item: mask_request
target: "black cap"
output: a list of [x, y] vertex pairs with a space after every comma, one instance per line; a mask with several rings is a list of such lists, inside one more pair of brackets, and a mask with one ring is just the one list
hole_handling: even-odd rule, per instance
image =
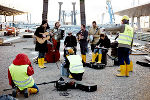
[[43, 26], [46, 22], [47, 24], [47, 20], [43, 20], [42, 23]]

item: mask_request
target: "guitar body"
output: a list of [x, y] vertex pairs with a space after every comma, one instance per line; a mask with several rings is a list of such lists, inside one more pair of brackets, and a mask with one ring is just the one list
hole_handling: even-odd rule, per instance
[[48, 50], [48, 51], [45, 56], [45, 60], [49, 63], [54, 63], [58, 61], [60, 57], [60, 53], [59, 52], [56, 48], [57, 44], [56, 40], [52, 38], [53, 46], [51, 44], [47, 44]]
[[36, 39], [38, 43], [43, 44], [46, 40], [50, 39], [49, 33], [47, 32], [41, 34], [48, 36], [44, 38], [41, 38], [36, 36]]
[[42, 38], [36, 37], [36, 40], [39, 42], [37, 43], [43, 44], [46, 40], [50, 39], [50, 36], [46, 36], [48, 37]]

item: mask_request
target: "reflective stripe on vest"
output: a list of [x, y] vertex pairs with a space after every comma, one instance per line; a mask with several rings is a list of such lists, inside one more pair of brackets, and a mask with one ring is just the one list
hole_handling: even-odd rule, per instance
[[126, 24], [125, 23], [125, 28], [124, 33], [120, 33], [119, 36], [118, 40], [117, 38], [118, 42], [119, 43], [124, 44], [131, 45], [132, 39], [133, 39], [133, 35], [134, 31], [133, 33], [133, 28]]
[[12, 79], [15, 84], [20, 90], [24, 90], [25, 88], [32, 87], [34, 85], [34, 81], [32, 77], [27, 75], [27, 69], [29, 65], [20, 65], [18, 66], [17, 64], [17, 66], [13, 64], [12, 63], [9, 67], [9, 69]]
[[70, 65], [69, 69], [71, 73], [83, 73], [84, 71], [84, 70], [81, 57], [78, 55], [71, 55], [67, 57], [70, 63]]
[[[32, 77], [29, 82], [23, 85], [18, 85], [19, 82], [16, 82], [16, 85], [20, 87], [24, 87], [31, 83], [33, 79]], [[22, 83], [24, 83], [23, 81]], [[27, 82], [27, 81], [26, 80], [26, 82]]]

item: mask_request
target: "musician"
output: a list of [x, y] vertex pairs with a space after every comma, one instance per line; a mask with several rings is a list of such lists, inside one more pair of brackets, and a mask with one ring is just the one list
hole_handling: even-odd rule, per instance
[[[97, 48], [99, 47], [110, 48], [110, 39], [106, 36], [108, 35], [102, 34], [101, 33], [100, 37], [99, 41], [98, 41], [94, 50], [93, 56], [94, 55], [93, 57], [92, 55], [92, 63], [96, 62], [95, 61], [96, 56], [97, 57], [96, 53], [98, 52], [98, 62], [96, 63], [101, 63], [102, 55], [102, 50], [104, 49]], [[103, 52], [104, 52], [105, 51], [103, 51]]]
[[[72, 32], [68, 32], [68, 35], [65, 39], [64, 43], [64, 47], [72, 47], [74, 51], [75, 55], [76, 53], [77, 41], [75, 36], [72, 35]], [[64, 52], [64, 56], [66, 53], [67, 52]]]
[[[41, 44], [37, 41], [36, 40], [35, 51], [38, 51], [39, 52], [38, 59], [38, 63], [40, 68], [46, 68], [46, 66], [44, 64], [45, 53], [48, 51], [47, 45], [47, 41], [46, 41], [42, 44]], [[48, 25], [47, 20], [43, 20], [41, 26], [37, 28], [34, 34], [35, 36], [40, 38], [44, 38], [47, 36], [43, 34], [46, 32], [47, 26]]]
[[88, 31], [87, 31], [85, 26], [83, 23], [81, 26], [81, 30], [76, 34], [79, 34], [79, 40], [81, 52], [82, 59], [84, 63], [84, 67], [86, 63], [86, 57], [88, 42], [87, 40], [88, 36]]
[[94, 49], [96, 45], [96, 44], [99, 40], [100, 36], [101, 32], [100, 34], [100, 29], [98, 27], [95, 20], [94, 22], [93, 20], [92, 25], [92, 26], [89, 30], [89, 41], [91, 45], [92, 55], [93, 57], [94, 55]]
[[61, 30], [59, 29], [60, 27], [60, 22], [56, 22], [55, 25], [55, 26], [52, 30], [52, 32], [51, 30], [53, 38], [57, 41], [57, 47], [56, 47], [58, 51], [60, 48], [60, 44], [61, 34]]

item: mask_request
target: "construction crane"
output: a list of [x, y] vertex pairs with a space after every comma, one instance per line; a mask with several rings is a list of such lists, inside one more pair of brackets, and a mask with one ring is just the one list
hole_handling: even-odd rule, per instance
[[115, 19], [112, 7], [111, 2], [111, 0], [106, 0], [106, 3], [108, 7], [108, 11], [110, 18], [110, 24], [114, 24], [115, 23]]

